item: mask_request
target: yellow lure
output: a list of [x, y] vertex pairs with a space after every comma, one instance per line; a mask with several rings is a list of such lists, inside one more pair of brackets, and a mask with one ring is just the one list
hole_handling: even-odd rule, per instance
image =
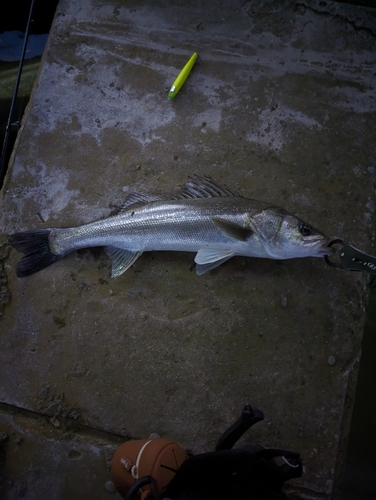
[[168, 98], [171, 99], [176, 96], [177, 92], [178, 93], [188, 76], [198, 56], [199, 55], [195, 52], [190, 58], [182, 70], [179, 74], [171, 87], [169, 92], [168, 94]]

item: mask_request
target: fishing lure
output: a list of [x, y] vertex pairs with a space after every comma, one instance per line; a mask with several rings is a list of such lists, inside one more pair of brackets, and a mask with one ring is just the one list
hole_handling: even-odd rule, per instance
[[168, 98], [171, 99], [176, 96], [179, 91], [187, 78], [198, 56], [199, 55], [195, 52], [190, 58], [181, 71], [172, 85], [168, 94]]

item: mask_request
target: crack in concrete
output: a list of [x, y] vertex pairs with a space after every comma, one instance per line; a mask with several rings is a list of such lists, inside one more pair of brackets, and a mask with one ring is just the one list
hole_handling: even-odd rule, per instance
[[114, 432], [97, 427], [95, 427], [81, 421], [77, 422], [74, 430], [69, 424], [73, 417], [69, 415], [65, 417], [65, 423], [58, 419], [60, 425], [56, 425], [56, 417], [50, 415], [42, 411], [40, 412], [4, 402], [0, 402], [0, 413], [13, 415], [17, 414], [30, 419], [37, 420], [48, 421], [57, 429], [63, 432], [74, 432], [74, 434], [84, 436], [99, 437], [108, 441], [115, 442], [115, 443], [122, 442], [129, 437], [123, 434]]
[[[376, 31], [369, 27], [365, 26], [361, 26], [357, 25], [355, 21], [352, 21], [345, 16], [338, 13], [334, 14], [330, 12], [323, 10], [322, 11], [313, 7], [302, 2], [303, 3], [296, 3], [294, 10], [296, 13], [300, 7], [310, 11], [317, 15], [322, 16], [329, 17], [334, 20], [338, 20], [343, 21], [349, 24], [354, 30], [358, 32], [363, 31], [375, 37], [376, 37]], [[325, 1], [321, 3], [326, 3]]]

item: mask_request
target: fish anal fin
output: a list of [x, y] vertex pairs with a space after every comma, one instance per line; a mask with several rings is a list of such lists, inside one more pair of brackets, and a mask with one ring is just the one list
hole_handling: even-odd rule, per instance
[[111, 277], [117, 277], [124, 273], [138, 258], [143, 252], [134, 252], [124, 249], [119, 248], [112, 246], [108, 246], [104, 248], [106, 253], [112, 261], [112, 268]]
[[246, 228], [238, 224], [228, 220], [217, 217], [212, 217], [213, 222], [226, 234], [231, 237], [237, 240], [242, 241], [246, 241], [253, 235], [253, 230], [249, 228]]

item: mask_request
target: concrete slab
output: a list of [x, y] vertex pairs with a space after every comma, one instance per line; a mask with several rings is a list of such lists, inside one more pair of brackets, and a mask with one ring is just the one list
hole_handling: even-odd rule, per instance
[[[126, 6], [118, 0], [92, 0], [79, 5], [70, 0], [61, 0], [37, 83], [2, 193], [2, 290], [0, 400], [9, 407], [17, 407], [123, 436], [146, 437], [152, 432], [174, 439], [196, 453], [211, 450], [222, 431], [236, 418], [245, 401], [263, 409], [267, 418], [246, 436], [265, 446], [291, 449], [303, 454], [305, 476], [290, 486], [290, 493], [303, 498], [335, 498], [339, 484], [351, 413], [367, 296], [365, 276], [328, 268], [322, 259], [278, 261], [236, 258], [200, 278], [190, 270], [194, 255], [182, 253], [145, 253], [122, 278], [110, 279], [110, 264], [103, 251], [79, 251], [28, 279], [17, 280], [14, 267], [21, 256], [7, 246], [6, 235], [20, 230], [81, 224], [107, 215], [132, 189], [171, 196], [191, 173], [207, 174], [250, 197], [278, 204], [304, 218], [331, 237], [341, 237], [370, 253], [374, 252], [375, 140], [375, 10], [331, 2], [211, 2], [135, 2]], [[175, 100], [167, 101], [168, 88], [194, 50], [201, 58]], [[65, 475], [65, 484], [79, 480], [80, 498], [99, 498], [97, 488], [79, 472], [78, 477], [50, 461], [50, 468]], [[93, 455], [86, 467], [102, 472], [104, 464]], [[58, 498], [73, 498], [63, 488], [56, 493]], [[70, 462], [65, 449], [61, 459]]]

